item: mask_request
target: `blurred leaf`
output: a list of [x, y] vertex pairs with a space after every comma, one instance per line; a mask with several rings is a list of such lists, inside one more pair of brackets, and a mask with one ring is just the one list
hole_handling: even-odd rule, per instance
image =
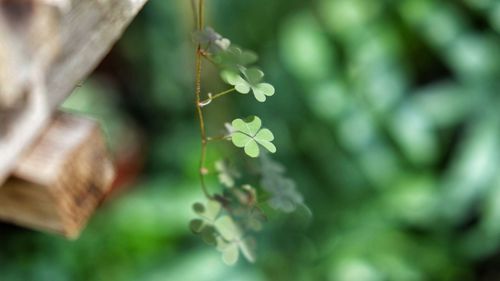
[[255, 262], [255, 255], [253, 251], [254, 246], [251, 238], [244, 238], [242, 232], [233, 220], [233, 219], [228, 216], [223, 216], [217, 220], [215, 225], [217, 229], [221, 235], [221, 237], [217, 239], [217, 249], [222, 253], [224, 262], [229, 265], [232, 265], [236, 263], [239, 257], [240, 250], [246, 259], [251, 262]]
[[198, 31], [194, 32], [193, 37], [194, 41], [199, 44], [207, 48], [210, 53], [215, 54], [228, 50], [231, 44], [229, 39], [225, 38], [218, 33], [214, 31], [212, 27], [207, 27], [202, 31]]
[[216, 171], [218, 172], [218, 176], [219, 182], [225, 186], [226, 187], [230, 188], [234, 187], [235, 183], [235, 179], [236, 179], [242, 176], [241, 175], [234, 167], [229, 166], [229, 162], [224, 160], [220, 160], [215, 163]]
[[214, 225], [218, 231], [226, 241], [232, 241], [236, 239], [238, 239], [242, 236], [242, 232], [230, 216], [223, 216], [218, 219], [217, 220]]
[[243, 68], [256, 62], [258, 57], [254, 52], [246, 50], [242, 50], [240, 47], [232, 46], [223, 52], [218, 53], [218, 54], [214, 59], [217, 63], [221, 65], [223, 69], [234, 72], [239, 72]]
[[193, 206], [193, 210], [196, 211], [194, 212], [200, 215], [205, 212], [205, 208], [203, 204], [199, 203], [195, 203]]
[[203, 230], [204, 226], [204, 221], [200, 219], [192, 219], [190, 223], [190, 229], [191, 229], [193, 233], [197, 234], [199, 233]]
[[271, 197], [268, 203], [273, 208], [288, 213], [295, 211], [297, 207], [303, 203], [303, 197], [297, 189], [294, 181], [285, 177], [284, 176], [284, 168], [271, 159], [267, 154], [262, 154], [261, 159], [261, 171], [262, 175], [261, 184], [264, 190], [270, 193]]

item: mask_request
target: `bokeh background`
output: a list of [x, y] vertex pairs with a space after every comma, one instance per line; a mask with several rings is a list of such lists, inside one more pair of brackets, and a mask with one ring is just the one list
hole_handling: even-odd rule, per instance
[[[199, 136], [193, 108], [194, 47], [190, 35], [193, 23], [189, 0], [168, 1], [151, 0], [117, 45], [92, 76], [79, 87], [65, 105], [68, 110], [79, 111], [102, 120], [119, 165], [119, 177], [113, 194], [92, 219], [79, 240], [73, 241], [4, 224], [0, 226], [0, 281], [125, 280], [240, 281], [288, 280], [377, 281], [449, 280], [500, 280], [500, 36], [500, 1], [496, 0], [233, 0], [207, 0], [207, 22], [236, 44], [257, 51], [267, 80], [277, 87], [277, 94], [263, 106], [245, 96], [235, 95], [215, 106], [208, 113], [212, 131], [226, 120], [257, 113], [275, 133], [278, 152], [274, 158], [286, 164], [288, 175], [296, 181], [313, 215], [273, 215], [259, 236], [258, 261], [253, 265], [241, 260], [236, 267], [225, 266], [214, 249], [205, 245], [188, 230], [192, 203], [202, 198], [197, 175]], [[223, 88], [215, 72], [206, 74], [206, 87]]]

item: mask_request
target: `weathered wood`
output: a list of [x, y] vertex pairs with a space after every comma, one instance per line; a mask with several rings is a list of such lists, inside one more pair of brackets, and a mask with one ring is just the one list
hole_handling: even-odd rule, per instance
[[[38, 27], [24, 27], [20, 35], [10, 32], [8, 24], [3, 24], [4, 33], [0, 22], [0, 49], [13, 50], [6, 42], [18, 42], [23, 46], [32, 46], [23, 51], [19, 59], [5, 63], [3, 58], [8, 56], [9, 52], [0, 50], [0, 81], [3, 74], [6, 80], [18, 74], [11, 74], [17, 63], [27, 57], [34, 63], [26, 64], [30, 70], [25, 70], [26, 76], [10, 86], [10, 91], [16, 94], [3, 94], [7, 108], [0, 107], [0, 184], [5, 180], [18, 160], [23, 150], [30, 146], [48, 124], [52, 114], [60, 103], [69, 95], [76, 85], [91, 72], [119, 37], [127, 25], [133, 18], [147, 0], [70, 0], [69, 9], [57, 9], [57, 21], [47, 21], [44, 29], [49, 35], [40, 36], [46, 39], [37, 39], [22, 33], [34, 30]], [[46, 5], [63, 0], [22, 0], [22, 2], [35, 2], [39, 5]], [[7, 2], [11, 3], [19, 0], [0, 0], [0, 3]], [[3, 41], [2, 34], [9, 34], [7, 41]], [[0, 82], [0, 99], [2, 95], [2, 86]], [[55, 9], [50, 4], [48, 9]]]
[[[59, 26], [60, 16], [59, 9], [46, 0], [0, 0], [0, 98], [0, 110], [5, 110], [15, 106], [19, 106], [19, 101], [32, 90], [35, 76], [46, 71], [48, 67], [53, 61], [59, 51]], [[57, 0], [59, 3], [66, 0]]]
[[34, 146], [21, 160], [15, 169], [14, 176], [8, 180], [0, 190], [0, 219], [24, 226], [62, 234], [68, 237], [76, 237], [92, 212], [111, 186], [114, 175], [114, 169], [108, 153], [107, 147], [98, 124], [94, 121], [65, 113], [58, 113], [58, 115]]

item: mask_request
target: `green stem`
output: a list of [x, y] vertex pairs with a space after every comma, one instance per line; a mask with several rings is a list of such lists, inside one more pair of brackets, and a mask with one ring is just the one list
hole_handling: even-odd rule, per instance
[[[199, 122], [201, 138], [201, 152], [199, 168], [199, 172], [201, 187], [204, 194], [210, 200], [212, 197], [208, 191], [205, 181], [205, 176], [207, 173], [207, 169], [205, 166], [207, 147], [207, 142], [206, 131], [203, 112], [200, 105], [201, 97], [201, 84], [202, 62], [202, 49], [201, 44], [198, 44], [196, 52], [195, 89], [195, 104]], [[198, 15], [198, 30], [201, 31], [203, 30], [204, 20], [203, 16], [204, 10], [204, 0], [199, 0]]]
[[225, 91], [218, 93], [214, 95], [209, 94], [209, 98], [204, 100], [200, 102], [200, 107], [204, 107], [208, 105], [214, 100], [228, 94], [233, 92], [237, 89], [233, 88], [232, 88]]
[[219, 135], [221, 136], [209, 137], [208, 136], [207, 141], [218, 141], [227, 140], [229, 136], [225, 135]]

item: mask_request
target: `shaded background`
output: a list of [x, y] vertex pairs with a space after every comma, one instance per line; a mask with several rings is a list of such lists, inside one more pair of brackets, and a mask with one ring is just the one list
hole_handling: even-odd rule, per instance
[[[193, 68], [194, 46], [190, 39], [192, 23], [189, 1], [169, 1], [151, 0], [101, 66], [66, 103], [65, 107], [102, 119], [119, 164], [119, 181], [115, 193], [96, 214], [79, 240], [74, 242], [8, 225], [0, 225], [0, 280], [107, 280], [215, 280], [331, 280], [335, 281], [500, 280], [500, 112], [500, 1], [494, 0], [326, 0], [304, 1], [295, 0], [207, 1], [209, 24], [234, 42], [259, 53], [261, 66], [278, 93], [263, 106], [245, 96], [235, 95], [208, 111], [212, 131], [225, 120], [257, 113], [275, 133], [278, 150], [275, 158], [286, 164], [289, 176], [296, 180], [313, 215], [309, 221], [299, 214], [287, 216], [274, 215], [259, 236], [258, 261], [254, 266], [242, 261], [235, 268], [223, 265], [217, 252], [189, 232], [190, 204], [202, 198], [197, 175], [199, 135], [193, 109]], [[207, 73], [207, 87], [222, 88], [215, 73]], [[230, 155], [242, 153], [235, 149]]]

